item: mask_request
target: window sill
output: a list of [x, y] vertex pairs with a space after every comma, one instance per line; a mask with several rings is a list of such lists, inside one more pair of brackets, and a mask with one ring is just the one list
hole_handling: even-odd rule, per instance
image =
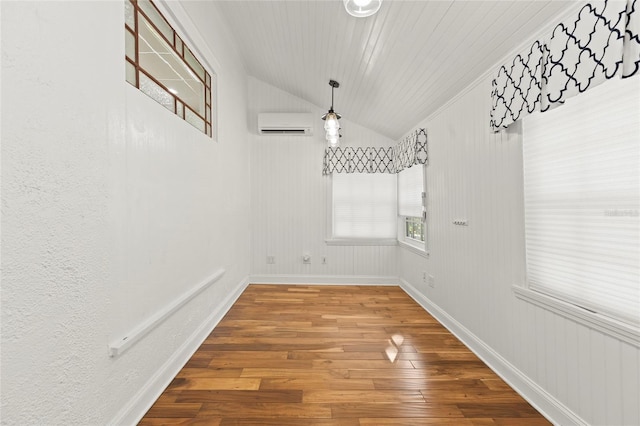
[[553, 297], [519, 286], [513, 286], [512, 288], [517, 298], [538, 306], [608, 335], [633, 345], [640, 348], [640, 329], [631, 325], [620, 322]]
[[325, 243], [330, 246], [394, 246], [398, 243], [396, 239], [385, 239], [387, 238], [373, 239], [364, 238], [360, 239], [356, 238], [347, 239], [333, 238], [325, 239]]
[[423, 257], [428, 258], [430, 253], [426, 249], [417, 247], [417, 246], [408, 243], [400, 240], [398, 240], [398, 244], [399, 246], [408, 250]]

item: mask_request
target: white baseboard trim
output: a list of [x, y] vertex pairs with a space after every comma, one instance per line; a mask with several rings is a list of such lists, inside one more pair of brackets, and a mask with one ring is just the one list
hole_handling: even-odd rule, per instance
[[400, 279], [400, 287], [471, 350], [497, 374], [552, 423], [556, 425], [568, 425], [584, 426], [588, 424], [562, 403], [543, 389], [465, 327], [418, 291], [417, 289], [404, 279]]
[[253, 284], [289, 284], [320, 285], [367, 285], [398, 286], [400, 283], [398, 277], [365, 276], [353, 275], [304, 275], [269, 274], [265, 275], [250, 275], [249, 282]]
[[158, 370], [135, 395], [116, 415], [108, 424], [113, 425], [136, 425], [194, 353], [232, 306], [248, 285], [250, 281], [247, 277], [236, 286], [236, 287], [215, 309], [180, 347]]

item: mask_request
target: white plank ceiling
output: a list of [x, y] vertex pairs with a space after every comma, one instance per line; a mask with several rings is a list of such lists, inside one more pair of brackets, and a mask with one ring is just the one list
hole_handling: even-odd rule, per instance
[[574, 2], [561, 0], [471, 1], [413, 1], [385, 0], [378, 14], [368, 18], [355, 18], [345, 13], [342, 0], [236, 1], [215, 2], [233, 32], [250, 75], [326, 109], [331, 105], [330, 79], [336, 79], [341, 85], [335, 92], [334, 109], [350, 120], [365, 126], [393, 139], [397, 139], [451, 98], [504, 56], [549, 23], [554, 20]]

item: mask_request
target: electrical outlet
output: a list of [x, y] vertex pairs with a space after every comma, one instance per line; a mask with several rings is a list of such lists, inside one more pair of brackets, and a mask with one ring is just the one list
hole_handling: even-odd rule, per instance
[[423, 284], [427, 284], [427, 275], [426, 271], [423, 271], [422, 276], [422, 280]]
[[434, 276], [430, 275], [428, 277], [428, 283], [429, 287], [434, 288], [435, 288], [435, 280]]
[[267, 264], [275, 264], [275, 256], [270, 255], [268, 256], [267, 257]]

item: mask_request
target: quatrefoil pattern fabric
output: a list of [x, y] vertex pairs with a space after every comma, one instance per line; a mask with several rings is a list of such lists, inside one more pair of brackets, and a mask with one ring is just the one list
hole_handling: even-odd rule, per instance
[[422, 128], [417, 130], [395, 145], [393, 158], [394, 172], [398, 173], [404, 169], [419, 164], [426, 164], [428, 159], [427, 150], [427, 139], [426, 130]]
[[568, 98], [621, 74], [623, 45], [626, 20], [626, 14], [624, 3], [619, 1], [604, 1], [600, 2], [588, 3], [580, 10], [576, 19], [556, 26], [545, 48], [545, 81], [542, 87], [542, 102], [541, 109], [545, 111]]
[[343, 148], [327, 148], [324, 155], [323, 170], [323, 175], [334, 173], [393, 173], [393, 148], [353, 147], [345, 147]]
[[425, 129], [418, 129], [393, 147], [385, 148], [361, 147], [327, 148], [324, 155], [323, 166], [323, 175], [334, 173], [396, 173], [415, 164], [426, 164], [428, 159], [427, 150], [427, 135]]
[[543, 45], [536, 40], [526, 54], [520, 54], [515, 57], [511, 64], [500, 67], [497, 77], [493, 80], [491, 123], [492, 129], [499, 129], [507, 126], [518, 119], [523, 113], [527, 114], [539, 109], [542, 83], [542, 69]]
[[565, 100], [614, 77], [628, 77], [640, 74], [640, 0], [589, 1], [579, 11], [575, 17], [558, 24], [545, 40], [535, 41], [527, 52], [516, 56], [511, 63], [501, 66], [492, 82], [492, 105], [490, 126], [495, 131], [505, 128], [515, 121], [536, 110], [544, 111], [562, 104]]

